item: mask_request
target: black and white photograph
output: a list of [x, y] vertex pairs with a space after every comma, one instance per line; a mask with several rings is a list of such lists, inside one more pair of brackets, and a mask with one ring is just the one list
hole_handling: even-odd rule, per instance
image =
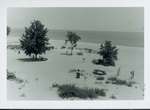
[[12, 8], [7, 8], [7, 83], [7, 99], [10, 100], [143, 100], [144, 98], [144, 7], [25, 7], [27, 8], [20, 7]]

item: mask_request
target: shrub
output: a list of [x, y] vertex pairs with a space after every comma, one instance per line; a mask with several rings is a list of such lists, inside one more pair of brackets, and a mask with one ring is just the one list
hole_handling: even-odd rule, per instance
[[65, 46], [61, 46], [61, 49], [65, 49], [67, 47]]
[[125, 80], [117, 79], [117, 80], [113, 82], [113, 84], [122, 85], [128, 85], [127, 81]]
[[111, 77], [107, 79], [111, 81], [116, 81], [117, 79], [117, 77]]
[[129, 81], [127, 84], [128, 87], [132, 87], [134, 85], [132, 84], [136, 84], [137, 83], [133, 81]]
[[77, 52], [77, 55], [83, 55], [83, 53], [81, 52]]
[[84, 99], [89, 98], [91, 99], [96, 98], [99, 96], [106, 96], [106, 94], [104, 90], [105, 89], [96, 89], [98, 88], [94, 89], [86, 88], [81, 88], [74, 86], [76, 85], [71, 85], [67, 84], [65, 85], [61, 85], [57, 86], [58, 88], [58, 92], [59, 96], [63, 98], [67, 98], [76, 97]]
[[112, 77], [108, 78], [109, 82], [110, 80], [112, 84], [123, 85], [127, 85], [127, 81], [125, 80], [118, 79], [117, 77]]
[[118, 85], [125, 85], [129, 87], [133, 87], [131, 86], [137, 82], [123, 80], [121, 79], [116, 78], [118, 77], [111, 77], [107, 79], [109, 80], [106, 81], [107, 84], [110, 83]]
[[15, 82], [19, 83], [23, 83], [25, 81], [21, 79], [16, 77], [16, 76], [13, 72], [9, 72], [7, 69], [7, 80], [17, 81]]
[[52, 84], [53, 89], [54, 87], [58, 87], [59, 85], [57, 83], [53, 83], [55, 84]]
[[101, 96], [106, 96], [106, 93], [104, 89], [99, 89], [95, 88], [95, 93]]
[[106, 78], [102, 77], [98, 77], [95, 79], [100, 80], [104, 80]]
[[51, 46], [47, 47], [47, 50], [54, 50], [56, 48], [54, 46]]
[[7, 80], [12, 80], [16, 79], [16, 75], [12, 72], [9, 72], [7, 69]]

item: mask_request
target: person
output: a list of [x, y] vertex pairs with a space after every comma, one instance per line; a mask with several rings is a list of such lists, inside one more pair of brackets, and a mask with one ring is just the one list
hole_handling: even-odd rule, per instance
[[130, 76], [131, 80], [134, 78], [134, 71], [132, 71], [130, 72], [131, 78]]
[[76, 78], [80, 78], [80, 71], [81, 70], [77, 69], [76, 74]]

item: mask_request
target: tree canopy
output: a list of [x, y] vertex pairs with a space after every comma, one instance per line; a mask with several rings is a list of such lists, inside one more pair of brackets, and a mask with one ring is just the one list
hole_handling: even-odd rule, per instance
[[49, 38], [47, 36], [48, 29], [46, 28], [45, 27], [41, 22], [42, 21], [37, 20], [33, 20], [35, 21], [32, 21], [30, 26], [29, 27], [25, 27], [25, 31], [20, 40], [21, 48], [25, 53], [26, 55], [31, 56], [32, 54], [33, 58], [36, 58], [37, 60], [37, 55], [39, 55], [45, 53], [48, 49], [49, 42]]
[[77, 46], [77, 42], [82, 39], [81, 38], [81, 37], [75, 33], [70, 31], [68, 31], [67, 34], [66, 38], [67, 36], [67, 40], [65, 41], [69, 41], [71, 45], [71, 56], [72, 54], [73, 49]]
[[107, 66], [112, 65], [113, 65], [114, 67], [115, 63], [114, 61], [118, 59], [117, 54], [118, 56], [118, 50], [116, 46], [113, 46], [111, 41], [104, 41], [106, 42], [100, 45], [100, 49], [99, 53], [103, 58], [103, 64], [105, 65], [109, 65]]

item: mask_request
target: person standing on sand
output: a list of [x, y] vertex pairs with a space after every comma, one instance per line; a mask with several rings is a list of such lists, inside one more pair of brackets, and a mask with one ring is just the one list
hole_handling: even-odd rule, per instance
[[134, 79], [134, 71], [131, 71], [130, 73], [131, 77], [130, 78], [131, 80]]
[[76, 74], [76, 78], [80, 78], [80, 71], [81, 70], [77, 69]]

